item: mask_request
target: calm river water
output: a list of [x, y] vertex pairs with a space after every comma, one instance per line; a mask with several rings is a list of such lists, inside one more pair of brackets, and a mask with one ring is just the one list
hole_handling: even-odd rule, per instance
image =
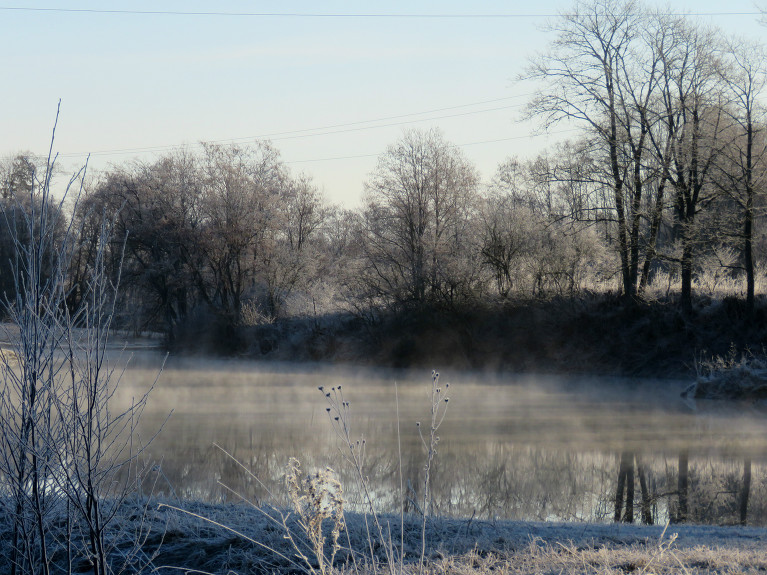
[[[634, 521], [640, 521], [643, 510], [657, 523], [680, 515], [679, 469], [687, 466], [687, 519], [715, 523], [738, 523], [746, 478], [750, 474], [747, 522], [767, 525], [767, 415], [750, 405], [687, 404], [678, 394], [690, 382], [542, 376], [507, 376], [445, 371], [440, 376], [441, 389], [450, 397], [431, 474], [433, 513], [482, 519], [613, 520], [621, 466], [632, 471], [622, 483], [635, 488], [633, 499]], [[307, 472], [329, 466], [337, 471], [351, 507], [359, 503], [359, 492], [351, 469], [342, 456], [348, 450], [333, 432], [324, 392], [340, 385], [348, 405], [352, 439], [365, 438], [367, 475], [379, 508], [390, 512], [404, 507], [416, 513], [422, 504], [423, 470], [426, 459], [416, 421], [427, 431], [430, 418], [431, 373], [340, 369], [316, 366], [170, 358], [153, 392], [141, 423], [142, 440], [147, 441], [173, 411], [143, 457], [155, 467], [144, 483], [146, 490], [182, 499], [267, 501], [284, 497], [283, 476], [288, 459], [295, 456]], [[133, 359], [120, 387], [121, 402], [141, 394], [156, 377], [160, 356], [143, 351]]]

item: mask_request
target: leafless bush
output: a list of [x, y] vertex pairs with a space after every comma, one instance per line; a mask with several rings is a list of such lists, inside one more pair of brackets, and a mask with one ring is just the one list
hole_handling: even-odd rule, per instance
[[95, 262], [85, 278], [86, 290], [76, 310], [67, 307], [68, 279], [76, 230], [64, 219], [63, 203], [70, 195], [79, 200], [86, 167], [72, 176], [60, 201], [52, 195], [52, 176], [56, 158], [50, 152], [43, 174], [34, 176], [35, 185], [24, 196], [10, 195], [21, 211], [23, 233], [13, 233], [14, 258], [12, 266], [15, 283], [13, 297], [6, 295], [3, 305], [10, 322], [4, 326], [13, 349], [0, 360], [0, 487], [3, 510], [12, 526], [10, 551], [7, 560], [10, 573], [50, 573], [54, 570], [72, 573], [86, 565], [96, 575], [102, 575], [149, 562], [139, 548], [148, 533], [143, 529], [124, 533], [116, 522], [118, 510], [127, 497], [137, 473], [136, 458], [142, 447], [133, 443], [133, 433], [147, 399], [146, 394], [125, 411], [114, 414], [109, 407], [120, 379], [107, 355], [108, 333], [112, 319], [119, 278], [107, 275], [104, 259], [112, 228], [107, 224], [102, 227]]

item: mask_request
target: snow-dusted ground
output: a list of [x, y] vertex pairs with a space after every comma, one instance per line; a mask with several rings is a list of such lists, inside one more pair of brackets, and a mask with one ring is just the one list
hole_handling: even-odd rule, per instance
[[[613, 524], [518, 522], [434, 518], [427, 521], [425, 560], [428, 574], [452, 573], [469, 575], [547, 573], [597, 573], [615, 575], [628, 572], [651, 573], [753, 573], [767, 571], [767, 528], [680, 525], [652, 526]], [[311, 550], [293, 513], [283, 521], [279, 513], [270, 510], [271, 518], [249, 504], [216, 505], [181, 501], [165, 504], [142, 500], [123, 503], [107, 535], [112, 567], [123, 573], [157, 573], [165, 575], [184, 573], [236, 574], [257, 573], [318, 573], [316, 556]], [[415, 573], [421, 553], [421, 524], [418, 517], [405, 517], [404, 531], [400, 530], [400, 516], [388, 515], [379, 517], [386, 540], [381, 545], [370, 515], [348, 514], [334, 565], [339, 571], [367, 575], [388, 573], [385, 561], [387, 548], [394, 551], [397, 573]], [[81, 554], [89, 545], [76, 528], [68, 540], [64, 523], [51, 516], [51, 528], [62, 532], [50, 533], [49, 554], [65, 573], [67, 540], [75, 546], [74, 572], [90, 572], [87, 556]], [[0, 521], [0, 573], [9, 573], [10, 524]], [[331, 526], [327, 523], [323, 531], [327, 537]], [[325, 554], [330, 552], [326, 539]]]
[[[767, 568], [767, 528], [690, 525], [651, 526], [616, 524], [519, 522], [436, 518], [428, 520], [426, 557], [437, 571], [445, 568], [433, 565], [449, 558], [499, 556], [512, 563], [523, 564], [539, 551], [544, 561], [548, 555], [559, 557], [563, 550], [572, 555], [601, 553], [607, 562], [625, 562], [624, 555], [634, 557], [633, 562], [657, 561], [664, 551], [673, 555], [675, 563], [688, 557], [692, 564], [701, 564], [703, 557], [734, 556], [728, 571]], [[231, 505], [185, 504], [182, 511], [161, 506], [159, 514], [167, 519], [165, 542], [155, 562], [156, 567], [180, 567], [198, 569], [214, 573], [226, 573], [229, 569], [240, 573], [284, 570], [294, 572], [304, 567], [283, 527], [249, 505]], [[378, 544], [371, 518], [357, 514], [347, 514], [347, 531], [340, 536], [341, 549], [335, 558], [350, 565], [350, 547], [360, 562], [370, 558], [372, 539], [375, 559], [384, 560], [386, 546], [390, 544], [397, 554], [404, 547], [405, 562], [411, 564], [419, 559], [421, 546], [421, 525], [418, 517], [406, 517], [404, 521], [404, 542], [401, 538], [400, 516], [388, 515], [379, 518], [389, 543]], [[295, 541], [301, 546], [301, 529], [292, 516], [286, 521]], [[308, 558], [314, 562], [310, 550], [302, 547]]]

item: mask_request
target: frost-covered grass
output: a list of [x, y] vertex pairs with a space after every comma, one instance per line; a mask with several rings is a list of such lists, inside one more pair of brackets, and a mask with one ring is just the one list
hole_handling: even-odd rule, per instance
[[[763, 573], [767, 568], [767, 529], [760, 528], [683, 525], [653, 526], [614, 524], [526, 522], [431, 518], [427, 522], [427, 543], [424, 574], [451, 573], [462, 575], [514, 574], [652, 573]], [[239, 574], [279, 574], [311, 572], [309, 566], [302, 566], [283, 530], [256, 508], [246, 503], [219, 505], [190, 502], [173, 502], [171, 506], [137, 500], [123, 503], [108, 541], [114, 544], [109, 561], [116, 572], [173, 575], [182, 573]], [[377, 565], [366, 559], [370, 542], [364, 514], [346, 513], [346, 529], [342, 534], [332, 573], [373, 575], [388, 573], [383, 546], [373, 539]], [[404, 517], [404, 558], [395, 565], [395, 573], [417, 573], [421, 541], [421, 516]], [[66, 571], [66, 547], [68, 536], [61, 521], [61, 530], [51, 542], [51, 554], [57, 567], [52, 572]], [[3, 520], [0, 524], [0, 573], [11, 572], [7, 562], [9, 526]], [[380, 515], [388, 535], [399, 545], [401, 518], [397, 515]], [[295, 537], [302, 532], [292, 514], [286, 523], [299, 546], [304, 543]], [[142, 548], [132, 558], [132, 535], [141, 533]], [[71, 572], [90, 572], [91, 566], [81, 561], [72, 566]], [[80, 536], [76, 530], [71, 539], [76, 545]], [[122, 570], [127, 558], [133, 566]], [[333, 527], [325, 524], [327, 533]]]
[[[131, 497], [119, 501], [105, 500], [100, 501], [100, 512], [111, 519], [104, 529], [104, 548], [109, 572], [129, 574], [151, 572], [153, 555], [160, 547], [167, 520], [166, 514], [158, 511], [155, 502], [148, 499]], [[50, 493], [45, 526], [47, 557], [49, 561], [48, 568], [50, 573], [94, 573], [94, 557], [91, 551], [90, 531], [86, 520], [80, 517], [73, 517], [66, 500], [55, 493]], [[11, 498], [1, 498], [0, 503], [0, 574], [11, 573], [13, 550], [13, 511], [15, 504]], [[30, 537], [34, 534], [24, 532], [23, 537]]]
[[[722, 573], [763, 572], [767, 567], [767, 530], [757, 528], [681, 525], [657, 526], [575, 523], [503, 522], [432, 518], [427, 523], [427, 548], [424, 572], [468, 574], [507, 573]], [[298, 560], [284, 533], [256, 509], [247, 504], [217, 505], [188, 503], [183, 512], [163, 507], [160, 514], [168, 522], [164, 542], [155, 561], [159, 573], [191, 572], [195, 570], [218, 574], [235, 573], [296, 573], [302, 570], [279, 556]], [[377, 565], [365, 560], [369, 546], [365, 517], [359, 514], [346, 514], [346, 531], [341, 534], [342, 549], [336, 555], [335, 568], [338, 572], [388, 573], [383, 546], [374, 540]], [[417, 573], [421, 539], [421, 518], [410, 516], [404, 522], [404, 559], [395, 572]], [[400, 540], [400, 516], [382, 514], [381, 519], [396, 546]], [[292, 515], [287, 524], [295, 533], [301, 532]], [[351, 554], [357, 554], [356, 568]]]
[[698, 376], [695, 383], [686, 389], [684, 394], [691, 397], [709, 399], [740, 400], [762, 400], [767, 399], [767, 358], [763, 353], [756, 355], [748, 351], [740, 354], [733, 345], [726, 356], [716, 356], [709, 360], [702, 360], [697, 363]]

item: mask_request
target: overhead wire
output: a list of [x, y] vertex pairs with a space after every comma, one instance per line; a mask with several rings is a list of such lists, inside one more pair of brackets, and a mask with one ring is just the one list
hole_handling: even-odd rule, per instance
[[[528, 97], [533, 94], [527, 93], [481, 101], [465, 104], [456, 105], [452, 106], [417, 112], [381, 117], [369, 120], [365, 120], [324, 126], [313, 128], [266, 134], [260, 137], [268, 138], [286, 135], [300, 134], [308, 132], [354, 126], [371, 123], [411, 117], [476, 106], [525, 97]], [[252, 138], [238, 138], [223, 140], [228, 141], [242, 139], [253, 139]], [[517, 106], [508, 106], [512, 108]]]
[[[524, 139], [528, 139], [546, 136], [560, 135], [579, 131], [579, 129], [569, 129], [533, 134], [529, 134], [496, 139], [477, 141], [450, 145], [456, 148], [470, 147], [470, 146], [504, 142]], [[345, 156], [341, 156], [311, 159], [285, 161], [286, 164], [298, 164], [341, 160], [360, 159], [380, 156], [380, 153], [365, 154]]]
[[[457, 144], [451, 144], [452, 147], [459, 148], [510, 141], [542, 137], [555, 136], [580, 131], [574, 127], [570, 129], [551, 131], [494, 139], [476, 141]], [[371, 153], [367, 154], [362, 154], [316, 158], [293, 160], [284, 160], [284, 164], [298, 164], [324, 162], [378, 157], [381, 153]], [[58, 154], [57, 157], [91, 156], [94, 154], [84, 154], [80, 155], [72, 154]], [[166, 148], [170, 150], [180, 147], [179, 146]], [[42, 158], [42, 156], [36, 155], [32, 156]]]
[[[246, 17], [255, 18], [316, 18], [339, 19], [503, 19], [526, 18], [550, 18], [570, 14], [540, 13], [413, 13], [317, 12], [256, 12], [234, 11], [156, 10], [87, 8], [8, 6], [0, 6], [0, 11], [68, 13], [79, 14], [170, 16]], [[751, 16], [760, 15], [761, 11], [717, 11], [715, 12], [669, 12], [662, 15], [675, 16]]]
[[[357, 18], [470, 19], [517, 18], [539, 18], [560, 16], [565, 14], [541, 13], [427, 13], [301, 12], [261, 12], [117, 9], [14, 6], [0, 6], [0, 11], [68, 13], [79, 14], [182, 16], [195, 16], [316, 18]], [[521, 105], [510, 105], [424, 118], [413, 117], [510, 100], [530, 95], [524, 94], [418, 112], [297, 130], [267, 133], [261, 135], [210, 140], [209, 143], [232, 143], [268, 139], [278, 141], [330, 135], [396, 126], [492, 112], [515, 108]], [[60, 157], [104, 156], [168, 151], [180, 146], [167, 145], [105, 150], [91, 152], [63, 153]], [[760, 16], [762, 11], [718, 11], [714, 12], [670, 12], [666, 15], [709, 16]], [[288, 163], [301, 163], [368, 157], [378, 154], [367, 154], [293, 161]], [[526, 135], [467, 143], [460, 146], [468, 146], [527, 138], [536, 136]], [[386, 121], [413, 118], [408, 120], [383, 124], [377, 123]]]
[[[525, 104], [516, 104], [463, 112], [438, 116], [432, 116], [382, 124], [376, 122], [408, 118], [452, 110], [465, 108], [526, 97], [532, 94], [517, 94], [517, 95], [433, 109], [424, 111], [381, 117], [375, 119], [327, 125], [313, 128], [268, 133], [259, 135], [212, 140], [207, 140], [206, 143], [233, 143], [268, 139], [274, 141], [289, 140], [354, 132], [453, 118], [518, 108]], [[106, 156], [110, 155], [135, 154], [166, 151], [181, 147], [176, 144], [164, 145], [80, 152], [62, 153], [60, 157]], [[189, 144], [194, 147], [201, 145], [200, 143]]]

